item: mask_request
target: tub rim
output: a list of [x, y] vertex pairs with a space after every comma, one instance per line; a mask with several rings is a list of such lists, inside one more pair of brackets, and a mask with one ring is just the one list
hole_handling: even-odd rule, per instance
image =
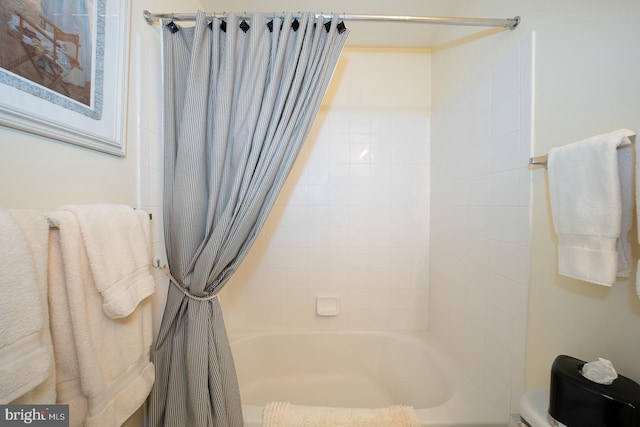
[[[452, 394], [447, 401], [438, 406], [427, 408], [414, 408], [422, 427], [485, 427], [508, 426], [508, 416], [500, 416], [497, 410], [486, 397], [485, 392], [475, 385], [468, 376], [463, 373], [452, 357], [446, 357], [449, 353], [434, 334], [428, 331], [389, 330], [381, 331], [359, 330], [324, 330], [282, 329], [280, 330], [240, 330], [232, 331], [228, 334], [230, 345], [260, 336], [279, 335], [355, 335], [389, 336], [406, 340], [416, 340], [427, 346], [431, 354], [447, 371], [446, 377], [452, 382], [451, 386], [453, 390]], [[261, 426], [263, 406], [242, 404], [245, 427]], [[455, 414], [456, 419], [451, 421], [451, 414]], [[470, 403], [471, 398], [479, 400]]]

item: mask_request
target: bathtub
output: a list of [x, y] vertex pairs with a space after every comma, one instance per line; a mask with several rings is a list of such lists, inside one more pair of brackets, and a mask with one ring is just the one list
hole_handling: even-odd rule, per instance
[[426, 427], [507, 427], [507, 416], [496, 411], [477, 388], [451, 362], [432, 338], [426, 334], [345, 331], [341, 332], [266, 332], [231, 336], [230, 341], [238, 376], [246, 427], [260, 427], [263, 406], [272, 401], [285, 401], [296, 405], [361, 408], [375, 408], [398, 404], [413, 406], [422, 425]]

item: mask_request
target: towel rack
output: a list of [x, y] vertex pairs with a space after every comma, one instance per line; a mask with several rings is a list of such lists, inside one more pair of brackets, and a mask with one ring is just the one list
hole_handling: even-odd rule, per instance
[[[539, 166], [544, 166], [546, 169], [548, 165], [548, 154], [544, 154], [544, 155], [532, 157], [529, 158], [529, 165], [536, 166], [541, 165]], [[628, 137], [632, 144], [635, 143], [636, 137], [636, 135], [632, 135]]]
[[548, 156], [549, 155], [545, 154], [543, 155], [529, 158], [529, 165], [541, 165], [545, 166], [546, 169], [548, 161]]

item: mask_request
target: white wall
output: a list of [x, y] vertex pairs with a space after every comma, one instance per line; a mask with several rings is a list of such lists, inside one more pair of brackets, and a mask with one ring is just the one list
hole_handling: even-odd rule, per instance
[[[628, 53], [636, 48], [640, 33], [637, 20], [640, 15], [640, 3], [632, 0], [616, 0], [605, 4], [594, 1], [537, 2], [531, 11], [532, 23], [537, 33], [536, 103], [536, 134], [535, 151], [540, 154], [548, 152], [551, 148], [623, 127], [640, 131], [640, 87], [637, 83], [640, 72], [640, 57]], [[548, 187], [544, 170], [534, 172], [530, 311], [527, 360], [527, 387], [548, 385], [550, 365], [557, 354], [568, 354], [587, 361], [602, 357], [612, 360], [619, 373], [640, 382], [640, 341], [637, 334], [640, 329], [640, 300], [635, 292], [634, 279], [618, 281], [611, 289], [559, 276], [556, 264], [556, 239], [551, 222], [548, 200]], [[633, 252], [638, 255], [637, 244]]]
[[[313, 129], [264, 228], [244, 263], [220, 295], [228, 329], [251, 329], [312, 328], [376, 330], [397, 329], [426, 329], [428, 292], [428, 242], [430, 57], [426, 51], [348, 48], [344, 51]], [[340, 314], [335, 317], [321, 317], [314, 314], [317, 295], [338, 295], [340, 300]]]
[[[457, 15], [471, 16], [522, 16], [522, 24], [513, 32], [506, 32], [459, 45], [434, 56], [434, 118], [441, 104], [464, 91], [465, 85], [519, 43], [520, 34], [536, 33], [535, 64], [535, 116], [533, 154], [547, 153], [551, 148], [623, 127], [639, 130], [640, 121], [639, 86], [636, 79], [640, 72], [640, 57], [631, 54], [640, 35], [640, 29], [635, 22], [640, 14], [640, 4], [632, 0], [617, 0], [610, 2], [568, 0], [561, 2], [547, 0], [532, 2], [523, 1], [492, 0], [483, 2], [461, 1]], [[558, 354], [567, 354], [586, 360], [592, 360], [599, 356], [611, 359], [621, 374], [640, 381], [640, 341], [636, 338], [640, 326], [640, 301], [634, 292], [633, 281], [619, 281], [610, 289], [562, 277], [557, 274], [556, 258], [556, 239], [551, 222], [545, 169], [531, 171], [533, 190], [532, 196], [531, 243], [528, 325], [525, 363], [526, 389], [548, 385], [551, 363]], [[447, 32], [450, 38], [457, 30], [452, 29]], [[432, 144], [435, 148], [439, 144], [434, 138]], [[439, 62], [439, 57], [446, 58], [446, 62]]]
[[[4, 208], [31, 208], [43, 210], [53, 210], [65, 204], [110, 203], [119, 203], [145, 208], [154, 213], [154, 236], [156, 247], [159, 252], [161, 236], [160, 191], [158, 177], [161, 162], [159, 104], [161, 87], [160, 76], [158, 27], [148, 26], [142, 17], [142, 10], [190, 12], [201, 7], [198, 0], [183, 1], [178, 5], [169, 0], [131, 0], [131, 37], [126, 158], [121, 158], [4, 127], [0, 127], [0, 205]], [[139, 411], [128, 421], [127, 426], [142, 425], [143, 412]], [[159, 289], [155, 294], [162, 304], [165, 290]], [[162, 310], [161, 304], [156, 304], [156, 311]]]

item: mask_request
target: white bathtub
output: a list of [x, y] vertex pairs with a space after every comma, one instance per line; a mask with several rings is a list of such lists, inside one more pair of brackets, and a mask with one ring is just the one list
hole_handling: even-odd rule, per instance
[[365, 408], [375, 408], [398, 404], [413, 406], [423, 427], [503, 427], [507, 425], [506, 414], [498, 414], [481, 393], [452, 363], [428, 335], [372, 332], [265, 332], [231, 336], [231, 346], [238, 375], [246, 427], [261, 427], [262, 408], [270, 401], [284, 401], [298, 405]]

